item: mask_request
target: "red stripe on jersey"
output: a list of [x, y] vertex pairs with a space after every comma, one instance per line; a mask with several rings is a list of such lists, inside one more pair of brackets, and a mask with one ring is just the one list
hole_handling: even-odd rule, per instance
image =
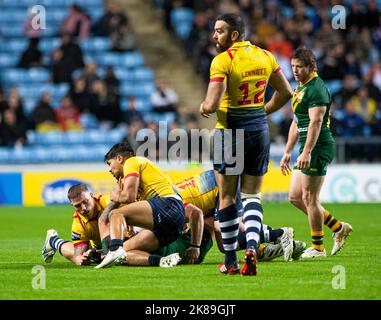
[[210, 82], [223, 82], [224, 81], [224, 77], [214, 77], [216, 78], [212, 78], [211, 77]]
[[280, 65], [273, 73], [275, 74], [276, 73], [281, 70], [281, 69]]
[[76, 243], [75, 242], [74, 247], [76, 247], [84, 245], [88, 245], [88, 242], [78, 242], [80, 243]]
[[225, 52], [227, 52], [231, 60], [233, 60], [234, 56], [233, 57], [232, 51], [236, 52], [238, 50], [236, 49], [229, 49]]
[[122, 179], [124, 180], [129, 177], [132, 176], [137, 177], [141, 176], [137, 173], [131, 173], [129, 174]]

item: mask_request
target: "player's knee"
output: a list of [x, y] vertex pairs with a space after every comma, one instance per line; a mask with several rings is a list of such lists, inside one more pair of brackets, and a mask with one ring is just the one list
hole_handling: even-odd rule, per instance
[[288, 199], [290, 203], [297, 207], [298, 207], [304, 203], [302, 197], [298, 195], [290, 194], [289, 193]]
[[241, 198], [242, 202], [261, 202], [261, 192], [256, 193], [252, 194], [245, 193], [241, 192]]
[[310, 191], [307, 191], [303, 192], [303, 201], [304, 203], [307, 207], [314, 206], [318, 205], [319, 201], [318, 195]]

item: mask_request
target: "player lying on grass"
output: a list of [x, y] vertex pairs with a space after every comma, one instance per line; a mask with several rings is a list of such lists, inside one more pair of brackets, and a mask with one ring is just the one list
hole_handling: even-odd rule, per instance
[[[105, 195], [93, 196], [85, 184], [78, 184], [70, 188], [68, 192], [68, 198], [76, 210], [73, 216], [72, 231], [72, 242], [61, 239], [58, 235], [56, 231], [52, 229], [47, 231], [47, 236], [42, 251], [42, 255], [45, 262], [50, 263], [57, 250], [63, 256], [77, 265], [87, 265], [92, 261], [101, 262], [101, 243], [98, 225], [98, 219], [106, 207], [110, 202], [109, 196]], [[155, 265], [167, 266], [175, 264], [179, 261], [176, 255], [171, 257], [155, 257]], [[132, 229], [128, 228], [125, 234], [126, 239], [130, 238], [133, 234]]]
[[[218, 189], [213, 169], [188, 178], [176, 183], [176, 185], [183, 200], [186, 210], [186, 217], [196, 216], [195, 222], [191, 224], [191, 241], [187, 250], [187, 263], [193, 263], [198, 260], [200, 253], [199, 244], [201, 243], [202, 227], [203, 222], [200, 218], [203, 214], [205, 227], [209, 232], [215, 232], [215, 236], [221, 252], [224, 253], [222, 245], [222, 240], [218, 221], [213, 224], [213, 217], [216, 211], [218, 204]], [[263, 261], [270, 260], [283, 254], [286, 261], [298, 259], [302, 253], [306, 245], [304, 242], [297, 241], [293, 241], [293, 228], [287, 228], [273, 229], [265, 225], [260, 234], [260, 239], [261, 243], [269, 242], [277, 244], [266, 246], [260, 245], [258, 256], [258, 260]], [[246, 248], [246, 236], [243, 223], [240, 221], [239, 248]], [[176, 252], [173, 246], [171, 251], [160, 251], [161, 256]], [[238, 195], [236, 203], [239, 208], [243, 208]], [[128, 243], [133, 239], [124, 242], [124, 249], [128, 251]], [[142, 256], [140, 261], [144, 262], [146, 258]], [[129, 252], [126, 259], [129, 259]], [[201, 248], [201, 254], [203, 253]]]

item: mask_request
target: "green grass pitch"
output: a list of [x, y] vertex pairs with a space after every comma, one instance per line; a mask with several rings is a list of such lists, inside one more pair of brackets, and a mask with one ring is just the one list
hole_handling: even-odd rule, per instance
[[[325, 243], [328, 255], [327, 259], [285, 262], [279, 258], [271, 262], [259, 263], [257, 277], [230, 276], [219, 274], [217, 270], [217, 264], [222, 261], [222, 256], [214, 245], [203, 264], [198, 266], [179, 266], [169, 269], [146, 267], [126, 267], [120, 266], [107, 269], [96, 270], [92, 267], [76, 267], [57, 253], [52, 264], [45, 265], [40, 254], [47, 228], [55, 228], [63, 238], [70, 239], [70, 233], [72, 208], [67, 206], [53, 206], [41, 208], [0, 207], [0, 299], [137, 299], [141, 300], [194, 299], [216, 300], [225, 299], [247, 300], [258, 299], [381, 299], [381, 256], [379, 246], [381, 242], [381, 204], [331, 204], [326, 206], [329, 211], [338, 218], [351, 223], [354, 229], [343, 250], [335, 256], [329, 256], [332, 248], [331, 230], [325, 228]], [[289, 204], [267, 203], [264, 206], [264, 222], [274, 227], [291, 226], [295, 229], [295, 238], [310, 243], [307, 219]], [[45, 266], [46, 278], [46, 289], [33, 289], [32, 282], [36, 275], [31, 272], [35, 265]], [[332, 273], [338, 265], [346, 272], [341, 274], [345, 289], [334, 289], [332, 283], [336, 283], [338, 273]], [[239, 252], [239, 257], [243, 258], [243, 252]]]

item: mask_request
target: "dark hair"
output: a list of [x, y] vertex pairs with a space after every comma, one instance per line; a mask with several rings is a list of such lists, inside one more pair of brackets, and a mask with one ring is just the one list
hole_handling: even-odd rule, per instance
[[292, 57], [292, 59], [297, 59], [301, 61], [307, 66], [308, 66], [312, 67], [315, 72], [317, 69], [317, 67], [316, 58], [311, 49], [310, 49], [306, 47], [299, 47], [294, 53]]
[[89, 187], [85, 184], [81, 183], [82, 184], [77, 184], [70, 187], [67, 195], [69, 200], [79, 197], [82, 192], [84, 192], [91, 191], [87, 188]]
[[243, 39], [244, 35], [244, 30], [245, 28], [243, 20], [241, 16], [237, 14], [231, 13], [226, 13], [221, 15], [216, 18], [216, 21], [222, 21], [226, 22], [229, 26], [230, 32], [237, 31], [239, 34], [239, 39]]
[[132, 147], [129, 142], [125, 141], [125, 142], [118, 143], [113, 146], [107, 153], [104, 158], [104, 161], [107, 162], [107, 161], [116, 157], [119, 155], [123, 156], [124, 157], [130, 157], [135, 155], [135, 153]]

